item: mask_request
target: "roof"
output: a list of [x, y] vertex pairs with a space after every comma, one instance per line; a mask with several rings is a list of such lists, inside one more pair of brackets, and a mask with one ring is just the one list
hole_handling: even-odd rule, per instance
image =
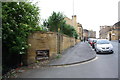
[[116, 23], [112, 26], [116, 26], [116, 27], [120, 26], [120, 21]]

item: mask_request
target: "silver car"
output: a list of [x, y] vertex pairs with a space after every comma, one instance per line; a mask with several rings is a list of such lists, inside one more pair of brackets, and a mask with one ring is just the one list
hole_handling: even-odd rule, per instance
[[111, 42], [105, 39], [98, 39], [96, 43], [95, 44], [95, 49], [96, 53], [113, 53], [113, 47], [111, 43], [109, 43]]

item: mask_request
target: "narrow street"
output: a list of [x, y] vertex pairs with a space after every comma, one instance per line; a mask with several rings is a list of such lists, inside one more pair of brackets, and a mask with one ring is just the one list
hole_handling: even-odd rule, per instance
[[7, 80], [5, 79], [12, 78], [10, 79], [17, 78], [23, 79], [26, 78], [56, 78], [85, 78], [85, 80], [91, 78], [102, 78], [100, 79], [109, 78], [116, 79], [120, 78], [119, 72], [120, 70], [119, 65], [120, 67], [120, 61], [119, 57], [120, 49], [119, 50], [120, 44], [120, 18], [116, 13], [120, 14], [120, 0], [92, 0], [94, 1], [86, 0], [46, 0], [30, 0], [24, 1], [20, 0], [2, 0], [0, 4], [1, 6], [1, 17], [0, 21], [2, 25], [0, 29], [1, 34], [0, 35], [0, 41], [1, 43], [0, 48], [1, 48], [0, 52], [2, 53], [0, 57], [1, 61], [0, 68], [0, 79]]
[[[114, 53], [112, 54], [96, 54], [96, 58], [95, 58], [92, 60], [85, 62], [71, 65], [61, 66], [46, 67], [42, 68], [35, 69], [27, 71], [18, 76], [18, 78], [118, 78], [118, 42], [114, 41], [110, 42], [113, 44], [114, 49]], [[81, 48], [81, 50], [86, 51], [86, 53], [89, 53], [87, 49], [86, 50], [84, 46], [82, 50]], [[91, 49], [94, 52], [90, 46], [91, 45], [86, 45], [90, 47], [86, 47], [87, 48]], [[79, 45], [73, 46], [75, 47], [79, 47], [81, 44], [77, 44]], [[81, 45], [85, 46], [83, 45], [89, 44], [86, 42]]]

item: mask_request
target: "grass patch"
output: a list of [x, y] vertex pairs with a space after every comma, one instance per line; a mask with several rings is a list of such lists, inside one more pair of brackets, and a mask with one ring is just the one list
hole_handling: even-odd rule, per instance
[[61, 54], [57, 54], [56, 58], [58, 59], [61, 58]]

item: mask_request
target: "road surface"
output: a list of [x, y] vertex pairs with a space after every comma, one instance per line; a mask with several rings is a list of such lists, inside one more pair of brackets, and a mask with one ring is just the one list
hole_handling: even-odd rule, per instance
[[18, 76], [18, 78], [118, 78], [118, 42], [114, 41], [110, 42], [113, 44], [114, 49], [114, 53], [112, 54], [97, 54], [97, 57], [96, 58], [92, 60], [87, 62], [74, 65], [61, 66], [51, 67], [47, 67], [41, 68], [30, 70], [26, 72], [25, 72]]

